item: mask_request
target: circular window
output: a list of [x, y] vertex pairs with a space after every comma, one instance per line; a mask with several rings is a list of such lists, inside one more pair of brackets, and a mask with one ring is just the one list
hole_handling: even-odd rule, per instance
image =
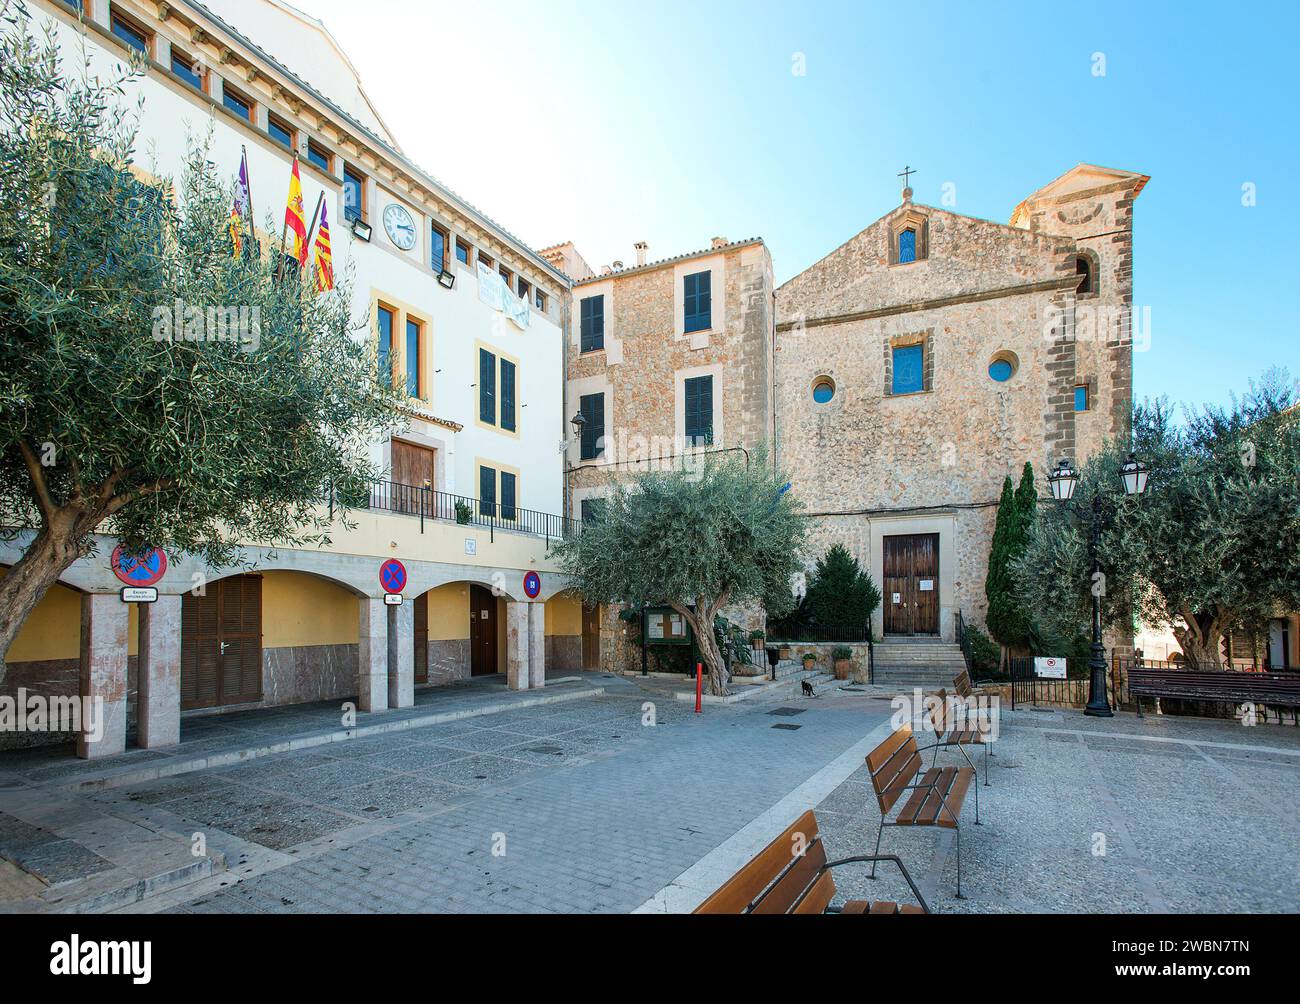
[[812, 394], [814, 401], [821, 404], [827, 403], [831, 401], [835, 392], [835, 386], [832, 380], [827, 377], [821, 377], [816, 380], [813, 385]]
[[988, 371], [990, 378], [997, 382], [1006, 382], [1014, 375], [1018, 368], [1018, 358], [1012, 353], [1006, 352], [996, 354], [989, 364]]

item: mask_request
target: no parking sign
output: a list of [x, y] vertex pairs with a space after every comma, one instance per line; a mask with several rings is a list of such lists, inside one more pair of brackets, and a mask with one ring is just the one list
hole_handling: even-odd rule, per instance
[[379, 578], [381, 586], [387, 594], [400, 594], [407, 584], [407, 572], [402, 562], [395, 558], [384, 561], [380, 567]]
[[523, 588], [525, 593], [530, 599], [535, 598], [539, 595], [541, 587], [540, 575], [535, 571], [530, 570], [525, 575], [523, 581]]
[[161, 549], [154, 548], [139, 556], [124, 553], [119, 544], [111, 554], [111, 568], [115, 576], [128, 587], [147, 587], [155, 585], [164, 575], [167, 568], [167, 557]]

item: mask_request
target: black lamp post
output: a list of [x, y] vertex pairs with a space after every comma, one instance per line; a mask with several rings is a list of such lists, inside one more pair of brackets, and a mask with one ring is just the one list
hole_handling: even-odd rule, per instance
[[[1084, 713], [1091, 716], [1113, 717], [1106, 693], [1106, 661], [1102, 638], [1100, 605], [1101, 597], [1098, 545], [1104, 523], [1115, 514], [1113, 506], [1103, 500], [1102, 491], [1096, 490], [1086, 513], [1069, 506], [1087, 527], [1089, 538], [1089, 557], [1091, 566], [1092, 622], [1092, 641], [1089, 660], [1090, 686], [1089, 700]], [[1078, 472], [1063, 458], [1048, 478], [1053, 498], [1068, 507], [1078, 481]], [[1148, 468], [1131, 454], [1121, 469], [1121, 479], [1126, 496], [1141, 495], [1146, 491]]]

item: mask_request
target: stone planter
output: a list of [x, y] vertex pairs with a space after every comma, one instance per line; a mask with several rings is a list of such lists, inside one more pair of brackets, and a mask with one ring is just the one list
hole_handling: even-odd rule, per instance
[[816, 667], [816, 660], [806, 658], [802, 661], [803, 669], [806, 671], [810, 671]]
[[842, 681], [848, 679], [852, 666], [852, 661], [848, 659], [837, 659], [834, 663], [835, 679]]

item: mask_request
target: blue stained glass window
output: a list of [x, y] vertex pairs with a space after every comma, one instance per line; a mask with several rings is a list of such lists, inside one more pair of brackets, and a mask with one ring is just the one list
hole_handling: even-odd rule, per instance
[[828, 381], [824, 380], [816, 384], [813, 390], [813, 397], [815, 402], [820, 403], [828, 403], [834, 397], [834, 386]]
[[892, 357], [892, 393], [896, 395], [924, 391], [923, 360], [923, 346], [919, 344], [893, 348]]
[[391, 385], [392, 373], [391, 353], [392, 347], [392, 331], [394, 317], [392, 311], [380, 306], [378, 310], [378, 375], [380, 382], [386, 385]]
[[1010, 362], [1006, 360], [1000, 359], [992, 362], [989, 367], [988, 371], [991, 378], [998, 382], [1005, 382], [1009, 380], [1013, 374], [1013, 368]]
[[1074, 411], [1087, 411], [1089, 407], [1088, 388], [1086, 385], [1075, 386], [1074, 393]]
[[908, 228], [901, 232], [898, 239], [899, 247], [899, 254], [898, 259], [900, 263], [912, 262], [916, 261], [916, 233], [914, 229]]
[[406, 325], [406, 392], [411, 397], [419, 397], [420, 345], [420, 327], [418, 323], [408, 319]]

